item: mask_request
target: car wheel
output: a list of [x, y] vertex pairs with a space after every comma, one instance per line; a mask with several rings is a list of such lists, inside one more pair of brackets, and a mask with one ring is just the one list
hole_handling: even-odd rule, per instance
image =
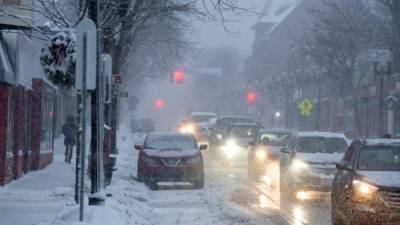
[[331, 217], [332, 225], [345, 225], [345, 224], [337, 213], [335, 208], [332, 208], [331, 213]]
[[204, 174], [202, 174], [197, 180], [193, 182], [194, 184], [194, 188], [197, 189], [203, 189], [204, 187]]
[[159, 188], [158, 184], [156, 180], [153, 180], [149, 181], [148, 185], [151, 190], [158, 190]]
[[139, 172], [141, 171], [139, 169], [137, 173], [136, 181], [142, 183], [144, 181], [144, 177], [143, 173]]

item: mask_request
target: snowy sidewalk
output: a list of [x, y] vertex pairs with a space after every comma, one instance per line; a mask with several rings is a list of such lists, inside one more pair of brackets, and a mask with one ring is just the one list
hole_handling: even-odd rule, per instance
[[64, 153], [63, 138], [58, 138], [55, 143], [54, 162], [43, 169], [38, 171], [32, 171], [26, 174], [22, 177], [5, 186], [0, 188], [0, 225], [30, 225], [48, 222], [58, 215], [68, 204], [73, 204], [74, 168], [74, 164], [66, 164], [64, 161]]

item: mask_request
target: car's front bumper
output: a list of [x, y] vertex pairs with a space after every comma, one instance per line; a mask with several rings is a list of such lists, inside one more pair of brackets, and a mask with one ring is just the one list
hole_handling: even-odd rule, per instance
[[185, 181], [189, 182], [193, 182], [203, 178], [204, 173], [203, 170], [203, 166], [199, 164], [200, 165], [186, 166], [175, 166], [177, 167], [171, 166], [146, 166], [144, 171], [144, 175], [145, 179], [147, 179], [159, 182], [185, 182]]
[[400, 208], [390, 208], [385, 206], [381, 204], [373, 204], [365, 202], [363, 203], [359, 202], [355, 202], [351, 214], [348, 216], [352, 216], [353, 218], [366, 224], [381, 224], [396, 225], [400, 224]]

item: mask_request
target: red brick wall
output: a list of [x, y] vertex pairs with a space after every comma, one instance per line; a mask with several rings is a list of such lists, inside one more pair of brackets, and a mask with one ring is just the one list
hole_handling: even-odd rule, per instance
[[7, 148], [6, 150], [7, 142], [7, 128], [8, 122], [7, 124], [8, 118], [8, 96], [10, 93], [10, 87], [6, 86], [1, 86], [0, 84], [0, 116], [0, 130], [0, 186], [10, 182], [12, 179], [12, 170], [13, 158], [7, 158]]
[[40, 80], [34, 79], [32, 84], [33, 88], [32, 94], [31, 99], [32, 97], [31, 120], [31, 139], [32, 157], [31, 168], [32, 170], [36, 170], [40, 168], [40, 147], [42, 123], [42, 114], [41, 116], [42, 108], [42, 84]]

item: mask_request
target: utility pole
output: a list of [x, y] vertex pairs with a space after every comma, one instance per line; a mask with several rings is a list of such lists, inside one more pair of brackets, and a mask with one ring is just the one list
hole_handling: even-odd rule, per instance
[[105, 201], [105, 197], [99, 195], [104, 186], [103, 181], [103, 127], [104, 120], [103, 119], [104, 114], [103, 105], [103, 79], [101, 58], [102, 48], [102, 42], [101, 15], [101, 0], [91, 0], [88, 2], [89, 6], [89, 16], [95, 23], [97, 27], [97, 65], [96, 88], [91, 94], [91, 144], [90, 167], [91, 189], [91, 195], [89, 198], [89, 205], [98, 205]]
[[387, 68], [382, 68], [378, 70], [378, 62], [374, 62], [374, 77], [379, 79], [379, 117], [378, 121], [379, 125], [378, 127], [379, 131], [379, 135], [381, 135], [381, 136], [385, 134], [385, 126], [384, 110], [385, 106], [384, 95], [384, 88], [385, 76], [389, 76], [391, 72], [391, 63], [387, 61]]

